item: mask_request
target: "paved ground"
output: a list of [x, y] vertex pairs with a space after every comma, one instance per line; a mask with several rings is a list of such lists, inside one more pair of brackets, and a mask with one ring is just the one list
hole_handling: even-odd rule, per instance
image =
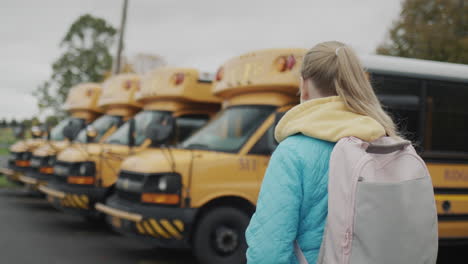
[[8, 156], [6, 155], [0, 155], [0, 166], [5, 166], [7, 163]]
[[91, 224], [79, 218], [66, 215], [54, 209], [43, 199], [29, 197], [17, 189], [0, 189], [0, 263], [24, 264], [35, 263], [60, 264], [64, 263], [77, 264], [111, 263], [116, 264], [126, 263], [145, 264], [167, 264], [196, 263], [190, 252], [186, 251], [172, 251], [151, 248], [133, 240], [117, 235], [105, 227]]
[[[28, 196], [18, 188], [11, 189], [0, 189], [0, 263], [25, 264], [33, 263], [42, 264], [60, 264], [64, 263], [77, 264], [111, 263], [116, 264], [186, 264], [195, 263], [193, 256], [187, 251], [164, 250], [151, 248], [136, 241], [117, 235], [104, 226], [91, 224], [79, 218], [64, 214], [51, 207], [44, 199]], [[439, 251], [439, 264], [468, 264], [468, 244], [460, 246], [442, 247]]]

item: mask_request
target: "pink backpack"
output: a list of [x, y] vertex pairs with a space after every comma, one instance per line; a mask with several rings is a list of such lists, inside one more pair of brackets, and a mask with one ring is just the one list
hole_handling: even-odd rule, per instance
[[[429, 264], [436, 263], [438, 246], [437, 215], [432, 182], [425, 164], [408, 141], [401, 142], [389, 137], [383, 137], [371, 143], [366, 142], [354, 137], [348, 137], [340, 140], [333, 149], [330, 160], [328, 192], [328, 216], [317, 264]], [[308, 263], [296, 241], [295, 252], [300, 264]]]

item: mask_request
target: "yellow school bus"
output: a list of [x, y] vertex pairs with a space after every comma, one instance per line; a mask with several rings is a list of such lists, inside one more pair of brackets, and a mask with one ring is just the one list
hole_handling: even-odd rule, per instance
[[201, 263], [242, 263], [245, 258], [246, 245], [244, 231], [255, 208], [259, 188], [272, 151], [276, 146], [273, 134], [275, 123], [283, 113], [298, 102], [299, 69], [305, 49], [273, 49], [253, 52], [229, 60], [218, 71], [214, 85], [214, 94], [223, 99], [223, 110], [207, 125], [174, 149], [157, 149], [141, 152], [126, 159], [122, 165], [115, 193], [105, 204], [97, 204], [96, 209], [108, 215], [109, 221], [117, 231], [140, 238], [161, 247], [191, 247]]
[[405, 131], [406, 136], [413, 141], [427, 165], [433, 182], [438, 213], [439, 237], [442, 243], [459, 241], [463, 240], [468, 241], [468, 108], [468, 66], [464, 65], [384, 56], [365, 56], [362, 61], [371, 74], [373, 85], [383, 104], [394, 117], [401, 130]]
[[157, 69], [147, 75], [142, 83], [142, 89], [137, 95], [137, 99], [143, 106], [143, 110], [114, 133], [100, 145], [95, 145], [86, 156], [77, 151], [67, 150], [60, 154], [54, 168], [56, 179], [47, 185], [39, 189], [46, 194], [50, 202], [55, 206], [66, 212], [94, 219], [98, 218], [103, 215], [94, 209], [94, 205], [98, 202], [104, 202], [113, 193], [121, 163], [128, 155], [141, 152], [146, 149], [153, 149], [162, 145], [167, 158], [172, 158], [172, 152], [165, 147], [180, 142], [202, 126], [220, 109], [219, 99], [212, 95], [212, 82], [199, 73], [197, 69], [165, 67]]
[[[3, 168], [2, 173], [6, 175], [11, 180], [15, 182], [20, 182], [20, 178], [29, 170], [33, 151], [42, 146], [47, 142], [58, 148], [63, 148], [69, 144], [69, 138], [67, 139], [64, 133], [65, 129], [71, 132], [78, 131], [97, 118], [101, 112], [97, 105], [97, 102], [101, 93], [101, 88], [100, 84], [94, 83], [83, 83], [71, 88], [67, 97], [64, 107], [70, 114], [71, 116], [62, 121], [49, 132], [48, 138], [40, 137], [30, 139], [13, 144], [10, 148], [11, 155], [8, 161], [8, 168]], [[75, 135], [69, 135], [73, 137]]]
[[113, 133], [126, 121], [137, 113], [141, 109], [139, 104], [135, 99], [135, 95], [140, 85], [140, 77], [136, 74], [122, 74], [111, 77], [102, 84], [103, 90], [98, 102], [98, 107], [104, 111], [103, 115], [90, 124], [86, 129], [82, 129], [73, 141], [73, 145], [64, 144], [55, 141], [51, 141], [35, 150], [31, 159], [30, 169], [25, 176], [21, 176], [19, 179], [33, 190], [37, 190], [38, 187], [47, 183], [53, 176], [54, 172], [53, 167], [55, 164], [57, 154], [66, 148], [70, 148], [72, 152], [79, 152], [83, 155], [88, 155], [88, 149], [92, 150], [96, 148], [95, 146], [106, 139]]

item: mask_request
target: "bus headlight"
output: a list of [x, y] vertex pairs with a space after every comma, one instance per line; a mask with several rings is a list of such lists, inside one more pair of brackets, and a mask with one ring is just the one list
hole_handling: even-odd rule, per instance
[[71, 175], [67, 175], [67, 181], [69, 184], [90, 185], [95, 184], [96, 180], [95, 175], [95, 163], [93, 162], [83, 162], [75, 165], [73, 166], [75, 166]]
[[18, 152], [16, 155], [15, 165], [19, 167], [29, 167], [30, 165], [30, 161], [32, 154], [31, 152]]
[[83, 162], [85, 163], [81, 163], [78, 168], [78, 175], [83, 176], [94, 176], [95, 172], [95, 166], [94, 162]]
[[56, 157], [55, 156], [51, 156], [47, 159], [47, 162], [46, 166], [51, 167], [53, 167], [54, 166], [56, 161]]
[[19, 160], [30, 160], [32, 155], [32, 153], [30, 152], [19, 152], [16, 154], [16, 158]]
[[152, 175], [147, 177], [144, 184], [143, 189], [141, 196], [141, 201], [144, 203], [151, 203], [171, 205], [176, 205], [180, 203], [180, 196], [182, 187], [181, 176], [175, 173], [169, 173], [171, 174], [156, 175]]
[[152, 192], [173, 193], [179, 193], [181, 189], [182, 185], [181, 180], [181, 176], [176, 173], [166, 173], [168, 174], [157, 175], [153, 175], [147, 176], [143, 188], [143, 192]]
[[80, 164], [79, 170], [79, 174], [82, 175], [86, 175], [87, 173], [87, 171], [88, 169], [86, 164], [82, 164], [81, 166]]
[[158, 189], [163, 192], [167, 190], [168, 185], [168, 181], [167, 177], [164, 176], [160, 178], [158, 185]]

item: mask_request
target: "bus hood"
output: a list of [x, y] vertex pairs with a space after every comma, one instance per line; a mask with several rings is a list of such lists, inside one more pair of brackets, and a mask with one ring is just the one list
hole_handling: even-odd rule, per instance
[[100, 154], [102, 151], [103, 146], [100, 144], [86, 144], [78, 143], [72, 145], [60, 152], [57, 158], [57, 161], [69, 162], [71, 163], [78, 162], [82, 162], [90, 160], [91, 156], [95, 156]]
[[56, 154], [66, 148], [69, 144], [69, 142], [67, 141], [48, 141], [43, 145], [34, 150], [33, 155], [38, 157], [53, 156], [58, 155]]
[[45, 140], [43, 139], [37, 138], [39, 139], [31, 139], [23, 140], [19, 141], [14, 144], [9, 148], [10, 152], [31, 152], [45, 143]]
[[174, 171], [183, 175], [187, 173], [192, 159], [192, 154], [191, 150], [181, 149], [158, 149], [149, 149], [129, 157], [121, 164], [121, 170], [124, 171], [138, 173], [164, 173], [173, 171], [172, 162], [174, 165]]

